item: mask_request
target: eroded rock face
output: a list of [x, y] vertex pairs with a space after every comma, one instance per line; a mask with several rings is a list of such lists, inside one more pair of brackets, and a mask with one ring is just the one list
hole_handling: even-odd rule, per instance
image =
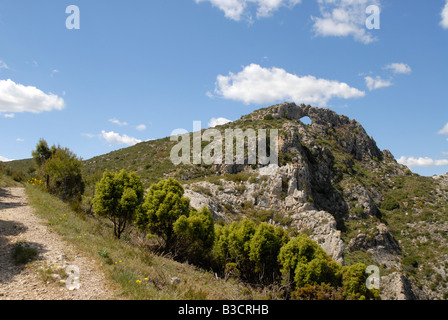
[[398, 258], [401, 254], [401, 249], [399, 244], [383, 223], [379, 223], [367, 233], [359, 233], [356, 238], [351, 239], [347, 246], [347, 251], [351, 252], [360, 250], [367, 251], [376, 262], [388, 268], [400, 268], [400, 264]]
[[[203, 181], [185, 187], [194, 207], [207, 206], [216, 217], [231, 221], [238, 215], [246, 215], [248, 206], [254, 212], [270, 210], [288, 219], [288, 226], [305, 233], [314, 240], [337, 262], [344, 264], [343, 255], [346, 247], [341, 237], [341, 230], [346, 220], [367, 218], [381, 215], [377, 205], [383, 199], [380, 190], [365, 187], [356, 177], [342, 181], [343, 175], [358, 175], [354, 171], [354, 161], [364, 162], [371, 172], [380, 172], [384, 161], [387, 162], [389, 176], [403, 174], [406, 168], [398, 164], [389, 151], [381, 151], [359, 123], [331, 110], [290, 103], [286, 103], [257, 111], [249, 115], [242, 117], [243, 123], [258, 123], [272, 119], [281, 119], [275, 123], [279, 126], [279, 152], [282, 158], [278, 165], [257, 166], [229, 164], [215, 166], [214, 170], [223, 177], [219, 183]], [[387, 266], [395, 266], [401, 248], [384, 225], [378, 225], [373, 237], [361, 233], [347, 245], [350, 250], [369, 250], [373, 258]], [[225, 174], [235, 174], [243, 171], [251, 176], [246, 181], [235, 181], [224, 179]], [[299, 120], [307, 116], [312, 120], [312, 125], [305, 125]], [[270, 223], [283, 224], [271, 218]], [[194, 189], [206, 190], [205, 193]]]
[[395, 272], [389, 275], [381, 277], [381, 283], [380, 285], [381, 289], [381, 293], [380, 295], [382, 300], [416, 300], [417, 298], [413, 291], [412, 285], [410, 281], [402, 274], [398, 272]]
[[333, 216], [327, 212], [314, 210], [306, 211], [308, 210], [300, 211], [294, 214], [291, 218], [293, 219], [292, 226], [296, 228], [300, 232], [306, 233], [311, 239], [315, 241], [337, 262], [341, 264], [344, 264], [343, 256], [345, 245], [341, 238], [341, 232], [336, 227], [336, 222]]
[[355, 251], [361, 249], [368, 250], [374, 248], [377, 250], [383, 250], [389, 253], [394, 254], [398, 254], [402, 252], [398, 243], [388, 230], [388, 228], [382, 223], [380, 223], [372, 230], [370, 236], [364, 233], [360, 233], [357, 237], [351, 240], [348, 246], [348, 250]]

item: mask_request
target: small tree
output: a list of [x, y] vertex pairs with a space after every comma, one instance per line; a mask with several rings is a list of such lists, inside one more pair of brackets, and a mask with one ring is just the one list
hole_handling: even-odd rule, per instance
[[278, 276], [280, 268], [278, 262], [278, 257], [280, 250], [284, 244], [288, 241], [288, 237], [286, 231], [280, 227], [275, 227], [265, 222], [263, 222], [258, 226], [256, 231], [250, 242], [250, 260], [255, 263], [255, 270], [259, 275], [261, 279], [268, 275], [268, 279], [274, 279]]
[[36, 164], [38, 173], [39, 173], [44, 176], [45, 184], [46, 182], [46, 187], [48, 187], [50, 182], [50, 178], [48, 174], [44, 173], [43, 170], [45, 163], [53, 156], [56, 151], [56, 147], [54, 145], [51, 149], [48, 145], [47, 141], [43, 139], [40, 139], [34, 151], [32, 151], [32, 155], [35, 163]]
[[72, 152], [66, 148], [65, 149], [57, 148], [49, 159], [47, 159], [43, 165], [42, 170], [46, 177], [48, 191], [59, 196], [64, 200], [69, 200], [73, 202], [79, 202], [84, 191], [84, 183], [82, 177], [82, 161]]
[[214, 242], [214, 222], [212, 214], [207, 207], [204, 207], [199, 211], [193, 208], [190, 212], [189, 216], [182, 215], [174, 224], [173, 227], [174, 231], [179, 238], [179, 248], [182, 254], [190, 261], [196, 264], [200, 264], [204, 262], [204, 257], [209, 254]]
[[139, 228], [149, 232], [162, 238], [165, 243], [165, 251], [172, 251], [175, 244], [176, 235], [173, 229], [174, 223], [183, 215], [188, 216], [190, 209], [190, 200], [183, 196], [184, 190], [178, 181], [170, 177], [168, 180], [163, 180], [151, 186], [147, 194], [141, 211], [137, 216], [136, 223]]
[[142, 204], [144, 191], [142, 182], [135, 172], [129, 173], [124, 169], [119, 172], [115, 172], [105, 171], [101, 180], [97, 183], [93, 203], [95, 214], [106, 217], [113, 222], [114, 228], [114, 234], [119, 240], [129, 222], [133, 221]]
[[368, 277], [366, 270], [366, 265], [362, 263], [358, 263], [350, 266], [344, 266], [342, 270], [342, 284], [344, 292], [345, 299], [354, 300], [379, 299], [379, 291], [375, 289], [369, 290], [366, 285], [366, 281]]
[[230, 227], [230, 233], [228, 239], [228, 248], [229, 254], [231, 261], [236, 263], [239, 270], [245, 277], [250, 278], [254, 273], [254, 267], [253, 263], [250, 259], [250, 242], [256, 230], [256, 226], [254, 222], [247, 218], [245, 218], [239, 222], [232, 223]]
[[334, 261], [327, 254], [320, 246], [303, 234], [290, 240], [286, 245], [281, 248], [278, 260], [282, 266], [281, 270], [285, 279], [290, 281], [294, 279], [296, 286], [300, 288], [308, 284], [309, 285], [328, 283], [334, 286], [338, 286], [340, 279], [339, 274], [340, 270], [340, 266]]
[[222, 226], [220, 225], [215, 226], [215, 241], [213, 249], [213, 255], [218, 268], [224, 271], [227, 265], [232, 265], [243, 278], [249, 279], [253, 279], [254, 271], [254, 263], [249, 259], [250, 249], [250, 241], [254, 234], [256, 229], [255, 223], [251, 220], [245, 217], [243, 220]]
[[40, 167], [52, 156], [52, 151], [49, 147], [47, 141], [43, 139], [40, 139], [37, 145], [35, 150], [32, 153], [33, 158], [37, 166]]

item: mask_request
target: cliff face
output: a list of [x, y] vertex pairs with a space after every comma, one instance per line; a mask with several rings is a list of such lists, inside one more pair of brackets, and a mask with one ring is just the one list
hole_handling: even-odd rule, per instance
[[[383, 299], [441, 298], [445, 290], [429, 290], [430, 283], [422, 283], [416, 270], [407, 271], [401, 260], [408, 256], [408, 251], [403, 252], [401, 241], [395, 238], [402, 226], [390, 225], [401, 213], [398, 208], [387, 207], [391, 190], [397, 190], [396, 179], [417, 178], [406, 167], [397, 163], [389, 151], [381, 151], [359, 123], [331, 110], [287, 103], [259, 110], [229, 125], [233, 128], [279, 128], [279, 165], [216, 165], [212, 169], [215, 174], [186, 185], [186, 194], [191, 200], [192, 205], [198, 208], [206, 205], [216, 217], [229, 221], [245, 216], [283, 226], [292, 230], [306, 233], [339, 263], [361, 262], [380, 266], [388, 288], [383, 290]], [[312, 124], [307, 126], [299, 119], [310, 117]], [[395, 231], [394, 236], [388, 229], [392, 227]]]

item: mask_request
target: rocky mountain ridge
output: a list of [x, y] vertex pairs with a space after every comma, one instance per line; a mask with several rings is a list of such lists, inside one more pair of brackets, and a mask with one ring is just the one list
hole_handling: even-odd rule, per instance
[[[257, 111], [238, 120], [233, 126], [257, 127], [261, 124], [277, 126], [280, 132], [279, 143], [280, 165], [259, 166], [239, 165], [216, 165], [211, 170], [217, 174], [186, 185], [186, 194], [196, 208], [207, 206], [216, 218], [231, 221], [246, 216], [286, 227], [297, 232], [305, 232], [339, 263], [352, 263], [356, 261], [381, 266], [383, 273], [382, 297], [386, 299], [433, 299], [445, 297], [446, 289], [436, 290], [428, 289], [432, 284], [414, 280], [414, 275], [409, 278], [401, 259], [406, 258], [400, 243], [389, 230], [388, 222], [384, 215], [395, 209], [383, 207], [388, 200], [386, 190], [396, 190], [395, 179], [415, 176], [404, 166], [397, 163], [390, 152], [379, 150], [375, 142], [358, 122], [330, 110], [286, 103]], [[300, 121], [304, 117], [309, 117], [313, 123], [307, 126]], [[432, 179], [443, 185], [448, 180], [442, 177]], [[446, 280], [445, 270], [440, 277], [441, 289]]]

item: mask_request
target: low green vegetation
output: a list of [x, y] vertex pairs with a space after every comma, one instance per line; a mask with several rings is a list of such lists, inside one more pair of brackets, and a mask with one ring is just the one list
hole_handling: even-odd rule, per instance
[[[46, 192], [42, 188], [37, 186], [27, 185], [26, 192], [29, 198], [30, 205], [34, 207], [37, 215], [46, 220], [51, 228], [62, 236], [70, 245], [74, 246], [83, 252], [100, 266], [108, 278], [108, 286], [112, 289], [118, 288], [118, 294], [116, 298], [137, 300], [146, 299], [179, 300], [186, 299], [264, 299], [267, 292], [248, 286], [235, 279], [225, 280], [217, 277], [211, 272], [198, 268], [187, 263], [179, 263], [166, 255], [149, 250], [148, 242], [143, 235], [134, 228], [128, 228], [119, 240], [115, 237], [112, 224], [108, 219], [98, 216], [90, 216], [75, 212], [68, 204], [63, 202], [58, 198]], [[179, 277], [180, 283], [172, 282], [172, 277]]]
[[[247, 287], [244, 295], [232, 293], [229, 297], [233, 299], [254, 297], [260, 289], [266, 293], [267, 286], [282, 288], [266, 294], [275, 299], [286, 298], [305, 299], [308, 294], [319, 295], [318, 291], [330, 285], [331, 291], [340, 292], [339, 299], [376, 299], [378, 294], [365, 288], [366, 273], [358, 271], [366, 266], [357, 264], [358, 272], [351, 271], [353, 267], [342, 267], [332, 260], [319, 246], [304, 235], [291, 238], [285, 229], [264, 222], [258, 224], [247, 218], [224, 226], [215, 224], [209, 210], [205, 208], [198, 211], [190, 207], [188, 198], [183, 197], [183, 187], [174, 179], [163, 180], [151, 186], [146, 195], [142, 206], [138, 209], [140, 201], [134, 187], [141, 191], [141, 183], [136, 177], [123, 171], [115, 173], [106, 172], [96, 188], [95, 215], [91, 217], [74, 211], [66, 204], [43, 192], [43, 186], [27, 185], [27, 191], [32, 205], [36, 207], [37, 213], [47, 219], [51, 227], [63, 235], [67, 240], [97, 259], [112, 281], [120, 284], [124, 295], [133, 299], [163, 298], [205, 299], [225, 296], [229, 292], [224, 288]], [[183, 269], [182, 277], [190, 279], [194, 274], [203, 280], [195, 285], [180, 293], [179, 285], [167, 279], [177, 273], [167, 274], [167, 268], [164, 263], [175, 269]], [[119, 237], [113, 218], [135, 210], [135, 214], [125, 215], [131, 232], [122, 229]], [[160, 258], [157, 254], [172, 256], [175, 260]], [[186, 261], [199, 268], [193, 271]], [[213, 280], [213, 273], [221, 276]], [[303, 293], [305, 286], [307, 294]]]
[[16, 265], [23, 265], [32, 261], [38, 256], [38, 252], [37, 249], [30, 247], [27, 243], [19, 242], [14, 245], [12, 255], [13, 260]]
[[0, 187], [16, 187], [21, 185], [21, 184], [25, 182], [25, 175], [20, 171], [11, 168], [8, 164], [1, 162], [0, 163]]

